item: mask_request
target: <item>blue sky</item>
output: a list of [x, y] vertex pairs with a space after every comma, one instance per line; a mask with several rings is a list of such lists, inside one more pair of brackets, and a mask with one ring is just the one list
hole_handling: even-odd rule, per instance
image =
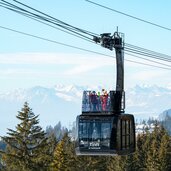
[[[115, 59], [91, 53], [78, 50], [23, 35], [2, 29], [0, 29], [1, 44], [0, 49], [0, 91], [8, 91], [12, 89], [33, 87], [38, 85], [45, 86], [52, 86], [56, 84], [99, 85], [115, 88]], [[127, 17], [122, 15], [96, 6], [89, 3], [84, 0], [76, 0], [72, 1], [64, 0], [60, 1], [52, 0], [23, 0], [21, 1], [54, 17], [72, 25], [98, 34], [106, 32], [112, 33], [116, 31], [116, 27], [119, 26], [119, 31], [125, 34], [125, 42], [165, 54], [171, 55], [171, 51], [170, 47], [171, 41], [171, 32]], [[35, 35], [71, 45], [115, 56], [114, 52], [70, 35], [14, 13], [0, 7], [0, 26], [6, 27]], [[133, 0], [129, 1], [119, 0], [121, 1], [109, 0], [105, 2], [101, 0], [95, 2], [140, 18], [171, 28], [171, 24], [169, 19], [171, 15], [170, 9], [171, 3], [169, 0], [163, 1], [149, 0], [139, 1]], [[171, 86], [171, 82], [170, 77], [171, 71], [137, 64], [125, 61], [125, 87], [129, 87], [138, 84], [155, 84], [166, 87]], [[125, 59], [144, 62], [132, 56], [125, 55]]]

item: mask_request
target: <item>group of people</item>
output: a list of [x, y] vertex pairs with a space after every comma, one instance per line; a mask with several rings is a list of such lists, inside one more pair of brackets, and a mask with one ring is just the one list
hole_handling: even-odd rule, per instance
[[97, 94], [95, 91], [93, 91], [89, 93], [90, 105], [91, 109], [89, 110], [94, 111], [105, 111], [107, 110], [108, 94], [106, 90], [104, 89], [102, 89], [102, 93], [98, 92]]

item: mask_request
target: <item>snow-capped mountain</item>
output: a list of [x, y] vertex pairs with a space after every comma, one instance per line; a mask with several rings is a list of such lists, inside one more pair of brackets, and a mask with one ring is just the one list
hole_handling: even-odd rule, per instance
[[15, 116], [17, 115], [17, 111], [20, 111], [23, 106], [24, 102], [27, 101], [35, 114], [39, 114], [40, 123], [44, 128], [49, 125], [54, 125], [60, 121], [61, 121], [63, 125], [67, 126], [74, 121], [77, 115], [81, 113], [81, 96], [82, 88], [77, 86], [56, 86], [49, 88], [47, 88], [38, 86], [28, 89], [19, 89], [9, 92], [1, 94], [0, 95], [0, 113], [2, 117], [1, 116], [0, 125], [1, 125], [0, 134], [1, 136], [1, 132], [6, 132], [6, 128], [11, 128], [13, 129], [17, 122], [17, 120]]
[[162, 123], [164, 127], [168, 132], [171, 136], [171, 109], [169, 109], [164, 111], [159, 115], [159, 119]]
[[171, 109], [170, 109], [163, 111], [159, 116], [159, 120], [163, 121], [164, 120], [169, 116], [170, 118], [171, 116]]
[[155, 86], [138, 86], [138, 85], [130, 89], [126, 90], [126, 111], [133, 113], [136, 116], [143, 118], [156, 117], [162, 112], [167, 109], [170, 109], [171, 107], [171, 90], [170, 88], [166, 88]]
[[[49, 125], [55, 126], [54, 125], [61, 121], [62, 125], [67, 126], [75, 120], [76, 116], [81, 113], [81, 106], [82, 94], [83, 90], [92, 90], [101, 91], [101, 87], [95, 87], [68, 85], [69, 86], [62, 85], [58, 85], [51, 87], [44, 87], [38, 86], [28, 89], [19, 89], [4, 93], [0, 93], [0, 110], [1, 118], [0, 125], [1, 123], [0, 135], [6, 134], [6, 128], [14, 129], [15, 125], [17, 124], [17, 120], [15, 116], [17, 115], [17, 111], [20, 111], [23, 106], [24, 102], [27, 101], [35, 114], [39, 114], [40, 123], [44, 128]], [[126, 113], [134, 114], [136, 118], [144, 118], [155, 117], [159, 115], [163, 111], [171, 108], [171, 89], [154, 86], [136, 86], [126, 90]]]

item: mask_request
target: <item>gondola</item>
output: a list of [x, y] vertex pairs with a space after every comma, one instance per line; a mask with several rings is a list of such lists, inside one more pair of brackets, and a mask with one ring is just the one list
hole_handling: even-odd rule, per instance
[[[113, 155], [111, 156], [120, 155], [128, 155], [135, 152], [135, 125], [134, 116], [131, 114], [125, 114], [125, 102], [124, 81], [124, 52], [123, 54], [124, 49], [123, 34], [115, 32], [113, 36], [107, 33], [101, 35], [101, 38], [96, 38], [94, 39], [104, 47], [108, 48], [112, 51], [115, 47], [116, 55], [117, 74], [116, 83], [116, 90], [109, 91], [107, 95], [99, 93], [91, 90], [83, 92], [82, 103], [82, 111], [81, 115], [78, 115], [76, 119], [76, 127], [77, 131], [76, 140], [76, 146], [75, 151], [77, 155]], [[103, 98], [106, 98], [104, 102]]]

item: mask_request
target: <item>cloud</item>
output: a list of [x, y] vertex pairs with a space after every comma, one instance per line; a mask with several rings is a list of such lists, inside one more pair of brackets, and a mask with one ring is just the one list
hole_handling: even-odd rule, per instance
[[96, 57], [90, 60], [87, 60], [85, 57], [84, 61], [83, 61], [71, 69], [65, 72], [66, 75], [81, 74], [86, 73], [91, 71], [92, 72], [93, 70], [97, 70], [103, 67], [104, 70], [104, 67], [110, 67], [114, 66], [114, 62], [110, 61], [112, 60], [107, 60], [103, 58]]
[[133, 77], [134, 79], [139, 80], [148, 80], [153, 79], [158, 77], [160, 77], [158, 76], [162, 74], [155, 72], [149, 72], [148, 70], [146, 71], [141, 71], [137, 73], [135, 73], [135, 75]]
[[[82, 64], [93, 61], [94, 65], [96, 63], [102, 62], [100, 63], [105, 63], [111, 59], [109, 58], [103, 57], [99, 55], [100, 56], [89, 55], [73, 54], [55, 53], [19, 53], [17, 54], [0, 54], [0, 64], [74, 64], [72, 65], [78, 64]], [[106, 63], [110, 64], [109, 62]]]
[[163, 86], [166, 86], [170, 81], [169, 82], [170, 75], [169, 71], [165, 70], [155, 69], [144, 70], [146, 69], [140, 69], [139, 71], [135, 70], [135, 72], [132, 72], [126, 75], [126, 82], [129, 84], [133, 83], [136, 84], [147, 84], [151, 85], [155, 84]]
[[97, 65], [95, 66], [91, 64], [89, 65], [80, 65], [73, 68], [65, 72], [66, 75], [71, 75], [82, 74], [86, 72], [88, 72], [97, 68], [99, 67]]
[[[60, 81], [68, 80], [73, 81], [71, 80], [81, 81], [84, 76], [84, 81], [86, 78], [91, 79], [90, 77], [94, 78], [96, 75], [96, 82], [102, 78], [106, 78], [108, 75], [107, 79], [110, 80], [110, 78], [114, 79], [116, 71], [115, 68], [115, 58], [109, 58], [105, 56], [95, 55], [74, 54], [54, 53], [20, 53], [16, 54], [0, 54], [0, 77], [10, 80], [10, 78], [26, 78], [39, 80], [39, 78], [45, 80], [49, 78], [49, 80], [62, 80]], [[170, 71], [141, 65], [125, 61], [125, 84], [135, 84], [139, 83], [146, 84], [165, 84], [170, 83], [169, 76], [170, 78]]]
[[[17, 74], [22, 73], [32, 73], [33, 75], [34, 69], [37, 73], [39, 71], [35, 70], [35, 65], [39, 67], [39, 68], [43, 65], [45, 70], [50, 73], [50, 69], [49, 71], [51, 65], [56, 65], [56, 69], [60, 70], [61, 72], [61, 68], [63, 71], [62, 73], [66, 75], [80, 74], [88, 72], [101, 67], [114, 65], [114, 59], [100, 56], [101, 55], [95, 55], [97, 56], [91, 55], [72, 54], [54, 53], [20, 53], [16, 54], [0, 54], [0, 64], [5, 64], [8, 66], [5, 71], [4, 69], [5, 75]], [[30, 66], [26, 69], [24, 65]], [[2, 69], [1, 71], [1, 75], [3, 73]], [[20, 69], [17, 69], [19, 65]]]

